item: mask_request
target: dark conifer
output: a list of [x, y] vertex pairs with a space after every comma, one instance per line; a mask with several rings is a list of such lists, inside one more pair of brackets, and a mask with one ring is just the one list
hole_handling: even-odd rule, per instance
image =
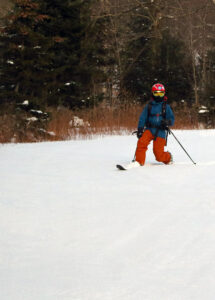
[[189, 77], [190, 67], [187, 63], [186, 58], [185, 47], [182, 41], [172, 36], [161, 28], [159, 32], [155, 32], [152, 30], [153, 26], [152, 22], [148, 14], [148, 10], [141, 8], [139, 12], [138, 17], [134, 18], [131, 27], [134, 33], [135, 39], [129, 44], [127, 54], [126, 52], [128, 62], [127, 71], [124, 76], [123, 85], [130, 91], [141, 101], [149, 100], [151, 87], [154, 83], [159, 82], [163, 83], [167, 88], [170, 101], [175, 101], [183, 99], [190, 99], [191, 93], [191, 87]]
[[2, 66], [1, 73], [1, 102], [6, 101], [21, 101], [30, 98], [38, 101], [43, 96], [43, 79], [46, 74], [46, 69], [50, 59], [48, 55], [48, 50], [50, 46], [50, 41], [46, 39], [46, 37], [37, 31], [37, 27], [50, 17], [44, 14], [38, 12], [39, 4], [37, 1], [27, 0], [16, 0], [13, 12], [7, 17], [7, 22], [0, 37], [1, 47]]
[[99, 97], [100, 90], [96, 91], [99, 83], [104, 80], [105, 51], [103, 49], [103, 44], [102, 23], [99, 28], [99, 22], [93, 23], [91, 19], [91, 9], [94, 1], [70, 0], [16, 0], [13, 12], [11, 14], [0, 38], [1, 46], [2, 62], [1, 101], [19, 101], [29, 99], [43, 105], [56, 105], [60, 104], [72, 107], [81, 107], [95, 103], [95, 99]]

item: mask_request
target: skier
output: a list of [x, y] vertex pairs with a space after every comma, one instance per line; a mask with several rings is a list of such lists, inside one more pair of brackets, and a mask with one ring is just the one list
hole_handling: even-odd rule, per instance
[[172, 110], [167, 103], [167, 98], [165, 95], [165, 88], [162, 84], [158, 83], [152, 86], [152, 95], [149, 103], [145, 107], [143, 111], [140, 116], [138, 125], [137, 136], [138, 140], [137, 147], [135, 155], [135, 160], [124, 168], [122, 165], [117, 165], [117, 169], [124, 170], [129, 169], [135, 167], [144, 165], [145, 161], [146, 153], [149, 144], [153, 139], [153, 150], [156, 160], [165, 164], [169, 164], [173, 163], [173, 155], [169, 152], [165, 152], [164, 149], [166, 142], [167, 132], [168, 126], [172, 126], [174, 123], [174, 115]]
[[165, 88], [162, 84], [158, 83], [152, 86], [152, 96], [150, 101], [145, 107], [143, 111], [140, 116], [138, 125], [137, 136], [138, 140], [134, 163], [144, 165], [145, 161], [146, 153], [149, 143], [153, 140], [153, 150], [156, 160], [165, 164], [169, 164], [173, 162], [173, 158], [171, 152], [165, 152], [164, 148], [166, 144], [166, 131], [168, 126], [172, 126], [174, 123], [174, 115], [172, 110], [170, 106], [166, 103], [167, 99], [165, 95]]

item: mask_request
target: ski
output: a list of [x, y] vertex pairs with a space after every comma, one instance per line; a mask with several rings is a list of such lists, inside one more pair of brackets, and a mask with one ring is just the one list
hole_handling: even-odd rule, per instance
[[116, 167], [120, 170], [128, 170], [132, 168], [140, 167], [140, 164], [136, 161], [134, 161], [130, 163], [129, 164], [124, 166], [124, 165], [117, 164]]
[[120, 170], [127, 170], [124, 166], [117, 164], [116, 167]]

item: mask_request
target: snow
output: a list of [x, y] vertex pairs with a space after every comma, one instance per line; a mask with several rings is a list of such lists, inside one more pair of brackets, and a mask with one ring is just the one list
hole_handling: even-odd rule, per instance
[[11, 60], [7, 60], [7, 63], [13, 65], [15, 63]]
[[146, 166], [121, 172], [114, 167], [118, 163], [127, 163], [132, 159], [136, 145], [136, 136], [116, 136], [100, 137], [90, 140], [78, 140], [74, 141], [31, 144], [9, 144], [0, 146], [0, 282], [1, 300], [145, 300], [214, 299], [215, 287], [215, 206], [214, 183], [215, 165], [214, 151], [215, 147], [215, 130], [183, 131], [174, 130], [175, 134], [197, 165], [191, 162], [172, 136], [169, 137], [168, 149], [173, 153], [175, 164], [167, 166], [155, 162], [151, 146], [147, 154]]
[[39, 119], [35, 117], [32, 117], [25, 119], [30, 122], [34, 122], [38, 120]]
[[210, 111], [206, 108], [208, 107], [202, 106], [201, 106], [198, 112], [201, 113], [207, 113]]
[[71, 121], [70, 119], [69, 126], [72, 127], [90, 127], [90, 123], [88, 121], [84, 121], [84, 120], [76, 116], [75, 115]]
[[23, 101], [22, 105], [27, 106], [29, 105], [29, 100], [24, 100], [26, 101]]
[[201, 109], [201, 111], [200, 109], [198, 113], [208, 113], [209, 111], [210, 110], [205, 110]]

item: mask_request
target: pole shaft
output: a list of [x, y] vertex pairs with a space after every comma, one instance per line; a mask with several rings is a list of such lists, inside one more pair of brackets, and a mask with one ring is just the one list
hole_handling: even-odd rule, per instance
[[172, 131], [172, 130], [169, 129], [169, 131], [173, 136], [182, 148], [190, 159], [193, 163], [193, 164], [197, 165], [196, 164], [190, 156], [182, 145], [176, 137]]

